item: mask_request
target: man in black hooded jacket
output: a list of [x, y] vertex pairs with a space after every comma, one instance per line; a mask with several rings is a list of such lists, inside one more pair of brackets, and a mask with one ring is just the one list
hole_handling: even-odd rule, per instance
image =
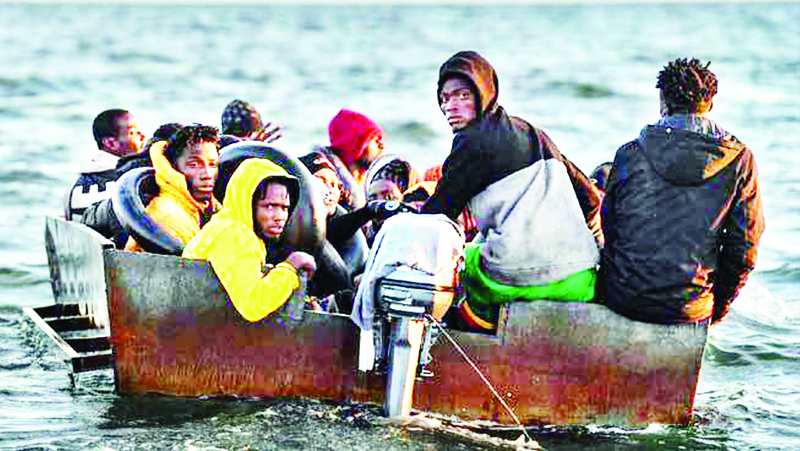
[[476, 220], [479, 234], [467, 248], [462, 284], [468, 289], [468, 300], [459, 306], [462, 315], [472, 328], [493, 329], [497, 310], [490, 307], [516, 300], [553, 299], [584, 302], [594, 298], [595, 266], [599, 261], [598, 247], [603, 241], [599, 224], [600, 192], [578, 168], [562, 155], [546, 134], [520, 118], [508, 115], [497, 101], [499, 89], [498, 77], [490, 63], [474, 51], [462, 51], [452, 56], [440, 67], [437, 94], [439, 105], [454, 133], [451, 151], [443, 166], [442, 176], [433, 195], [422, 208], [422, 212], [443, 213], [454, 221], [467, 207]]
[[697, 60], [678, 59], [668, 64], [659, 74], [656, 87], [660, 89], [662, 117], [656, 124], [646, 126], [638, 138], [624, 145], [617, 151], [608, 182], [602, 209], [602, 224], [606, 241], [602, 254], [602, 265], [605, 275], [599, 282], [600, 289], [605, 288], [606, 305], [621, 314], [636, 320], [668, 324], [689, 322], [702, 324], [719, 321], [726, 313], [755, 264], [758, 244], [764, 225], [756, 165], [752, 152], [735, 137], [704, 116], [712, 108], [712, 99], [717, 91], [717, 80], [714, 74]]

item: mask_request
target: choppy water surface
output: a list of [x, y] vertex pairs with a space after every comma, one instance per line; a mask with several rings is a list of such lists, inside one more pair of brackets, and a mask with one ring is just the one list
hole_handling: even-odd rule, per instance
[[236, 97], [255, 103], [264, 117], [286, 127], [280, 147], [298, 154], [327, 141], [327, 123], [342, 106], [364, 112], [388, 129], [387, 150], [407, 155], [422, 170], [446, 158], [451, 136], [434, 100], [438, 66], [456, 50], [475, 49], [492, 61], [500, 76], [500, 104], [546, 131], [564, 153], [588, 173], [657, 116], [656, 74], [668, 60], [689, 55], [710, 61], [720, 81], [712, 116], [755, 150], [767, 219], [757, 270], [726, 321], [711, 330], [696, 400], [696, 424], [690, 427], [652, 425], [645, 429], [593, 426], [532, 428], [531, 432], [546, 449], [800, 449], [800, 145], [800, 4], [790, 4], [459, 7], [278, 7], [272, 6], [208, 7], [0, 5], [0, 157], [0, 253], [0, 449], [155, 449], [200, 450], [282, 449], [349, 450], [505, 449], [513, 447], [519, 431], [465, 431], [452, 422], [429, 419], [408, 426], [388, 423], [374, 406], [335, 405], [306, 400], [192, 400], [157, 397], [120, 398], [113, 394], [110, 372], [82, 375], [74, 385], [56, 354], [23, 318], [19, 308], [52, 303], [43, 240], [44, 217], [61, 213], [63, 195], [75, 179], [78, 166], [92, 148], [91, 121], [99, 111], [119, 106], [138, 115], [146, 135], [164, 122], [197, 122], [218, 125], [223, 106]]

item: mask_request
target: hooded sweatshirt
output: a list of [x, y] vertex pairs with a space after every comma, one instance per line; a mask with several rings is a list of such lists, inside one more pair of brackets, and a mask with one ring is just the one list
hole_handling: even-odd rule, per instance
[[737, 139], [706, 118], [696, 115], [667, 116], [657, 123], [644, 128], [639, 138], [624, 145], [616, 153], [603, 204], [602, 222], [607, 242], [602, 254], [607, 306], [621, 314], [637, 320], [660, 323], [692, 322], [722, 318], [755, 265], [757, 248], [764, 225], [755, 161], [751, 151]]
[[297, 180], [276, 164], [266, 159], [252, 158], [243, 162], [232, 175], [226, 189], [223, 207], [184, 249], [182, 257], [209, 261], [237, 311], [248, 321], [255, 323], [280, 308], [300, 285], [298, 274], [295, 268], [288, 262], [280, 262], [264, 275], [263, 269], [267, 260], [271, 260], [264, 242], [254, 231], [253, 214], [253, 196], [260, 183], [267, 178], [278, 178], [290, 182], [291, 210], [296, 204], [299, 190]]
[[[159, 188], [159, 194], [149, 202], [145, 210], [155, 223], [170, 235], [178, 240], [183, 244], [187, 243], [199, 232], [204, 216], [208, 216], [219, 207], [219, 203], [212, 197], [210, 205], [207, 207], [195, 200], [189, 191], [185, 176], [173, 167], [163, 153], [167, 145], [167, 141], [159, 141], [150, 148], [150, 155], [155, 172], [156, 182]], [[134, 239], [130, 237], [125, 247], [126, 251], [144, 251]]]
[[510, 116], [497, 104], [498, 86], [497, 76], [489, 63], [475, 52], [459, 52], [441, 66], [439, 78], [439, 92], [447, 79], [458, 75], [469, 82], [476, 98], [477, 118], [465, 128], [455, 133], [451, 152], [443, 165], [442, 176], [432, 197], [423, 207], [423, 212], [443, 212], [454, 221], [466, 206], [476, 220], [480, 234], [478, 239], [485, 242], [480, 251], [480, 267], [494, 281], [514, 287], [542, 286], [562, 280], [575, 273], [594, 268], [599, 258], [597, 246], [587, 224], [597, 217], [601, 196], [585, 175], [563, 156], [545, 133], [519, 118]]

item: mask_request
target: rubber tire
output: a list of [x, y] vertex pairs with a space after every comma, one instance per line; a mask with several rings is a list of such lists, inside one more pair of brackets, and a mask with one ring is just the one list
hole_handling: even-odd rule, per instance
[[[350, 275], [353, 276], [363, 271], [369, 254], [369, 246], [365, 235], [360, 228], [353, 236], [334, 246], [344, 262], [350, 270]], [[337, 206], [337, 210], [338, 214], [347, 214], [346, 210], [342, 206]]]
[[155, 170], [150, 167], [131, 169], [117, 180], [117, 188], [112, 195], [112, 206], [115, 214], [120, 223], [134, 238], [139, 246], [147, 252], [174, 255], [181, 255], [184, 245], [158, 226], [146, 212], [146, 205], [143, 199], [148, 195], [156, 195], [158, 188], [155, 181]]

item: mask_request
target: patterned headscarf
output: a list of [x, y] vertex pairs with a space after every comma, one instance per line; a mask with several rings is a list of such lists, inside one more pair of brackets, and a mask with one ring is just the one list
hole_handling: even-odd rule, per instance
[[261, 129], [263, 125], [260, 114], [250, 103], [236, 99], [229, 103], [225, 108], [223, 112], [221, 122], [223, 134], [244, 137], [249, 135], [253, 132]]

